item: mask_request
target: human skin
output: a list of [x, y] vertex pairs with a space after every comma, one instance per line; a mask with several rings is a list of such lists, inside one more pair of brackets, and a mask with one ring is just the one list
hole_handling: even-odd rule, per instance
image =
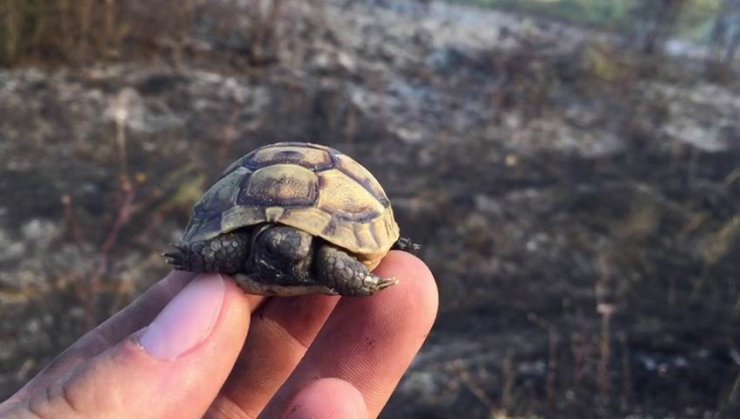
[[398, 278], [400, 283], [371, 297], [354, 298], [317, 295], [287, 298], [267, 298], [243, 293], [229, 277], [213, 274], [196, 276], [174, 270], [127, 307], [82, 337], [47, 366], [18, 392], [0, 404], [0, 418], [63, 418], [67, 417], [146, 418], [364, 418], [377, 417], [425, 339], [436, 317], [438, 300], [436, 284], [429, 270], [419, 259], [404, 252], [392, 251], [375, 271], [380, 276]]

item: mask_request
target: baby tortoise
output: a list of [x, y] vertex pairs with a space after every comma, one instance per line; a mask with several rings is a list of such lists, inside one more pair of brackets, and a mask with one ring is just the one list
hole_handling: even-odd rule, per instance
[[394, 218], [390, 202], [383, 189], [371, 173], [351, 158], [330, 147], [308, 143], [288, 142], [268, 145], [252, 151], [229, 166], [218, 180], [194, 206], [193, 214], [180, 243], [173, 245], [176, 249], [163, 255], [175, 269], [196, 272], [219, 272], [232, 275], [246, 292], [253, 294], [287, 296], [318, 294], [353, 296], [368, 296], [397, 283], [396, 279], [379, 277], [371, 272], [390, 249], [415, 250], [419, 247], [407, 239], [399, 237], [399, 228]]

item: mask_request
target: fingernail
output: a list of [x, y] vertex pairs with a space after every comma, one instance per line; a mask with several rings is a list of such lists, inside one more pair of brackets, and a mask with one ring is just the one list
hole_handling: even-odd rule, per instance
[[170, 302], [155, 319], [139, 336], [138, 341], [140, 346], [152, 357], [165, 360], [173, 360], [195, 347], [210, 335], [216, 322], [222, 307], [225, 293], [225, 286], [223, 278], [219, 275], [199, 275], [180, 292]]

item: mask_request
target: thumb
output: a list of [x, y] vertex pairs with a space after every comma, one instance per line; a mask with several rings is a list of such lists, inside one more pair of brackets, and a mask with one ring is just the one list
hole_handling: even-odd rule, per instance
[[249, 323], [249, 307], [243, 294], [232, 281], [227, 281], [219, 275], [203, 275], [196, 278], [186, 287], [164, 308], [150, 325], [90, 360], [88, 364], [73, 373], [66, 379], [51, 385], [46, 393], [32, 398], [27, 407], [39, 417], [106, 417], [110, 418], [149, 417], [201, 417], [216, 396], [227, 377], [244, 343]]

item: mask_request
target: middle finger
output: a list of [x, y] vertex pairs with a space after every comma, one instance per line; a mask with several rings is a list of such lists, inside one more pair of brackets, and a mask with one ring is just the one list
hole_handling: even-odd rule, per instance
[[240, 355], [234, 368], [221, 393], [209, 410], [208, 417], [256, 417], [290, 375], [303, 357], [339, 300], [339, 297], [313, 295], [288, 298], [272, 298], [265, 300], [260, 308], [253, 313], [247, 342]]

